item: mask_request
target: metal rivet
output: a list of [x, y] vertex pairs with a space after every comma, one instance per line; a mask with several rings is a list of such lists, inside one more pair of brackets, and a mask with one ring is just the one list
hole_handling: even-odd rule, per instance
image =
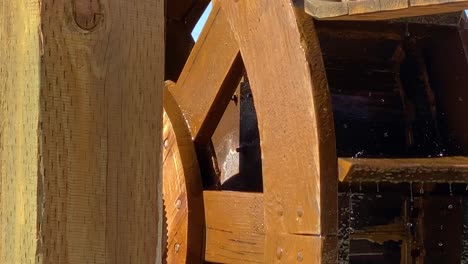
[[302, 217], [304, 212], [302, 207], [298, 207], [296, 212], [298, 217], [301, 218]]
[[174, 247], [175, 252], [178, 253], [180, 249], [180, 244], [176, 243]]
[[181, 205], [182, 203], [180, 199], [177, 199], [176, 204], [176, 208], [179, 209], [181, 208]]
[[298, 262], [302, 262], [303, 260], [303, 254], [301, 251], [297, 253], [297, 260]]
[[448, 207], [449, 210], [452, 210], [453, 209], [453, 205], [451, 204], [449, 204]]
[[166, 150], [169, 146], [169, 140], [166, 138], [163, 143], [164, 143], [164, 148], [166, 148]]
[[277, 259], [281, 259], [283, 254], [283, 249], [280, 247], [278, 247], [276, 253]]

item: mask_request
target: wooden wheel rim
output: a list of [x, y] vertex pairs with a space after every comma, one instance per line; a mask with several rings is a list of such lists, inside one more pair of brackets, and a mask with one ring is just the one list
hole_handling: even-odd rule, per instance
[[202, 144], [209, 140], [235, 88], [240, 77], [239, 64], [239, 50], [242, 55], [252, 88], [258, 120], [262, 152], [264, 218], [265, 232], [265, 243], [264, 262], [282, 261], [287, 262], [298, 258], [307, 263], [336, 261], [337, 195], [337, 160], [331, 103], [321, 54], [312, 19], [294, 8], [290, 1], [255, 1], [239, 0], [215, 2], [212, 13], [176, 84], [169, 89], [187, 123], [195, 144]]
[[[196, 156], [192, 141], [189, 132], [178, 108], [171, 96], [166, 89], [164, 95], [163, 134], [163, 199], [167, 232], [165, 256], [167, 263], [185, 263], [188, 261], [193, 261], [201, 258], [203, 237], [203, 209], [201, 180]], [[172, 85], [170, 82], [166, 82], [166, 87]]]

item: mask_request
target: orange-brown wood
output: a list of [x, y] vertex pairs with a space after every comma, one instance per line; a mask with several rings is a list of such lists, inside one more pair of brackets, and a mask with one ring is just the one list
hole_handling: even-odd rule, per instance
[[351, 1], [338, 1], [316, 0], [305, 0], [303, 5], [306, 12], [315, 18], [319, 19], [334, 20], [380, 20], [404, 17], [420, 16], [427, 15], [460, 11], [468, 8], [468, 1], [426, 0], [415, 0], [411, 1], [395, 0], [373, 0]]
[[[202, 262], [203, 236], [203, 202], [201, 181], [197, 158], [192, 140], [184, 119], [177, 105], [169, 92], [165, 90], [164, 98], [163, 137], [163, 143], [164, 147], [163, 154], [163, 196], [165, 212], [165, 218], [167, 226], [167, 239], [165, 256], [167, 263]], [[170, 86], [171, 82], [166, 85]]]
[[300, 260], [304, 263], [333, 263], [337, 256], [336, 247], [336, 237], [306, 236], [299, 236], [287, 234], [280, 234], [278, 238], [280, 244], [285, 245], [267, 256], [264, 251], [265, 233], [263, 221], [264, 217], [264, 207], [263, 194], [256, 193], [219, 191], [204, 191], [204, 200], [206, 228], [205, 261], [216, 263], [275, 263], [279, 261], [285, 263], [294, 263]]
[[[283, 249], [288, 256], [298, 254], [299, 242], [312, 243], [316, 247], [304, 254], [311, 254], [315, 260], [322, 259], [325, 248], [329, 245], [325, 241], [336, 241], [337, 211], [337, 167], [335, 149], [333, 122], [328, 88], [318, 41], [316, 37], [312, 18], [300, 12], [296, 16], [296, 11], [290, 1], [240, 1], [225, 1], [221, 3], [238, 41], [251, 86], [257, 112], [262, 152], [263, 185], [265, 204], [265, 262], [270, 264], [277, 251]], [[329, 240], [321, 236], [330, 235]], [[288, 258], [282, 260], [288, 262]]]
[[205, 261], [216, 263], [264, 263], [264, 217], [263, 194], [259, 193], [234, 192], [222, 191], [204, 191], [204, 200], [206, 227], [205, 252]]
[[156, 263], [160, 254], [162, 207], [160, 181], [160, 157], [162, 117], [162, 95], [164, 75], [164, 1], [137, 1], [57, 0], [53, 1], [19, 0], [0, 3], [0, 245], [0, 263]]
[[395, 182], [468, 182], [468, 157], [462, 157], [429, 158], [401, 159], [368, 159], [338, 158], [339, 170], [339, 177], [340, 181], [360, 181], [378, 182], [382, 181]]
[[171, 93], [177, 102], [188, 124], [192, 137], [196, 142], [205, 143], [209, 141], [226, 107], [240, 80], [243, 70], [242, 62], [239, 53], [238, 45], [235, 40], [224, 13], [215, 2], [213, 9], [201, 34], [175, 86], [170, 89]]

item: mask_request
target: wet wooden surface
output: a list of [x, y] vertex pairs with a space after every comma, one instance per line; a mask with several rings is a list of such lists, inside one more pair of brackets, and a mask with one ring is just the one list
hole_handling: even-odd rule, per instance
[[371, 159], [349, 158], [338, 158], [339, 174], [340, 181], [353, 181], [357, 182], [362, 181], [381, 182], [379, 181], [399, 182], [468, 182], [468, 157], [446, 157], [442, 158], [410, 159]]
[[238, 45], [234, 38], [224, 12], [220, 9], [218, 4], [215, 4], [202, 32], [191, 53], [175, 86], [170, 89], [171, 93], [174, 97], [188, 123], [193, 139], [199, 144], [208, 143], [222, 115], [238, 84], [243, 72], [242, 61], [240, 58]]
[[[300, 241], [304, 242], [309, 241], [311, 248], [304, 249], [304, 254], [313, 254], [316, 258], [331, 262], [336, 252], [328, 247], [336, 234], [337, 180], [335, 147], [333, 143], [333, 125], [329, 94], [317, 39], [314, 33], [313, 21], [308, 17], [297, 18], [294, 7], [288, 2], [255, 1], [221, 2], [240, 48], [255, 100], [262, 152], [263, 188], [265, 202], [265, 262], [271, 262], [279, 248], [285, 248], [285, 258], [279, 260], [288, 263], [300, 250]], [[271, 76], [284, 76], [281, 78], [271, 78]], [[263, 48], [257, 48], [261, 42]], [[302, 35], [306, 31], [308, 35]]]
[[[184, 119], [175, 101], [166, 89], [164, 94], [163, 136], [163, 166], [162, 168], [164, 177], [163, 186], [163, 202], [165, 214], [165, 228], [163, 232], [166, 236], [164, 240], [163, 259], [166, 263], [202, 262], [204, 218], [203, 213], [203, 207], [202, 186], [200, 173], [194, 145]], [[166, 81], [166, 87], [174, 84]]]
[[265, 237], [264, 216], [263, 194], [259, 193], [236, 192], [222, 191], [203, 191], [206, 225], [205, 261], [216, 263], [264, 263], [264, 241]]

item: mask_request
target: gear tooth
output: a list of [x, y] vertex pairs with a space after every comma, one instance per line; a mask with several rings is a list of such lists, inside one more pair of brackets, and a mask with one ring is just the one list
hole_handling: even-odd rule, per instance
[[163, 259], [165, 259], [167, 264], [168, 262], [168, 253], [170, 249], [169, 248], [168, 238], [169, 234], [168, 214], [167, 207], [167, 203], [166, 198], [165, 200], [163, 195], [163, 213], [164, 211], [163, 218], [163, 224], [164, 222], [163, 229], [163, 236], [165, 247], [166, 250], [165, 250]]

